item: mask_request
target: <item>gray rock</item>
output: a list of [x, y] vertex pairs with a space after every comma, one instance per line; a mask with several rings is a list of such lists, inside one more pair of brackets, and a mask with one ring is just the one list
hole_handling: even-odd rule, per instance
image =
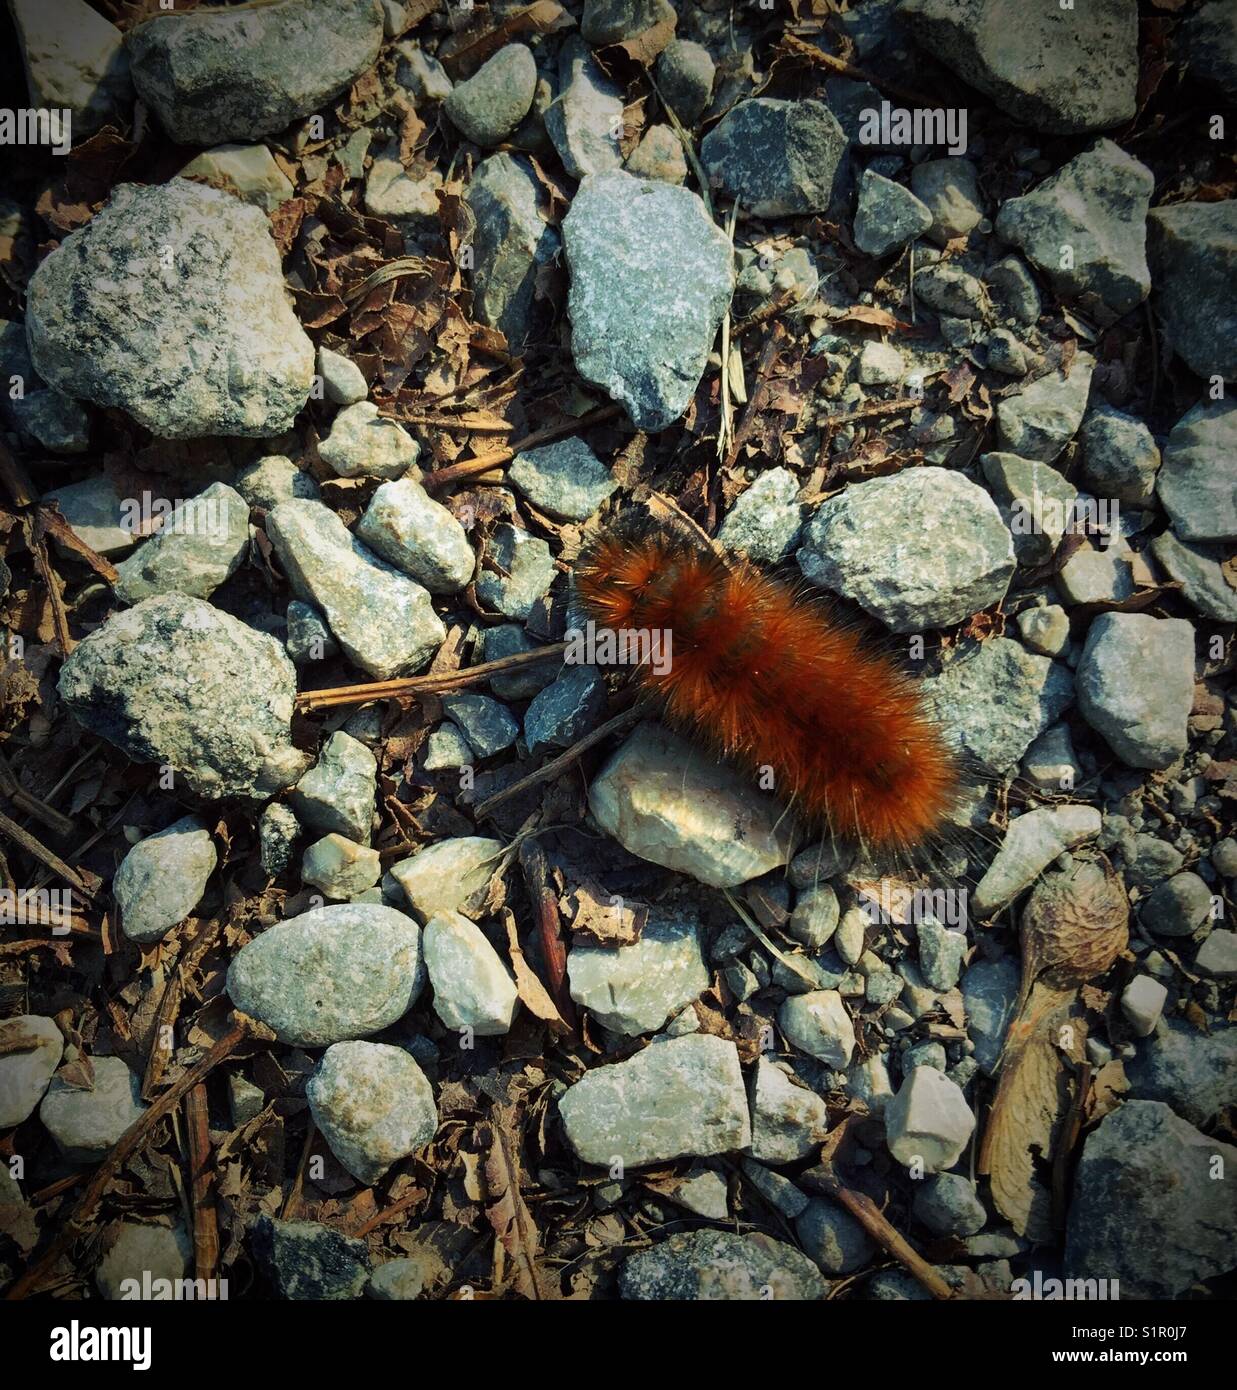
[[499, 841], [481, 836], [462, 836], [440, 840], [423, 848], [415, 855], [393, 865], [390, 873], [416, 916], [423, 920], [445, 913], [478, 913], [481, 908], [503, 847]]
[[989, 286], [996, 303], [1022, 325], [1034, 325], [1040, 316], [1041, 306], [1039, 293], [1034, 280], [1022, 259], [1015, 255], [1009, 255], [996, 262], [984, 272], [984, 281]]
[[885, 1122], [889, 1151], [897, 1161], [908, 1167], [920, 1159], [924, 1173], [934, 1173], [950, 1168], [958, 1161], [975, 1127], [975, 1119], [960, 1089], [953, 1081], [931, 1066], [920, 1066], [909, 1071], [895, 1096], [885, 1109]]
[[445, 720], [430, 736], [427, 742], [424, 766], [427, 771], [435, 771], [451, 768], [459, 768], [472, 763], [474, 755], [467, 740], [457, 726]]
[[266, 1107], [265, 1095], [261, 1088], [257, 1087], [240, 1075], [233, 1073], [228, 1076], [228, 1095], [230, 1120], [233, 1128], [238, 1128], [254, 1118]]
[[1020, 457], [1050, 463], [1061, 453], [1079, 427], [1085, 411], [1095, 362], [1092, 357], [1080, 352], [1073, 361], [1068, 378], [1060, 371], [1053, 371], [1037, 379], [1017, 394], [1003, 398], [997, 405], [997, 434], [1001, 449]]
[[503, 751], [514, 743], [519, 733], [519, 725], [504, 705], [489, 697], [470, 692], [464, 692], [442, 697], [443, 710], [462, 731], [476, 757], [484, 759]]
[[1193, 935], [1209, 917], [1212, 905], [1211, 891], [1205, 880], [1193, 872], [1182, 872], [1174, 875], [1159, 884], [1142, 905], [1140, 919], [1147, 930], [1158, 936], [1185, 937]]
[[341, 410], [335, 417], [329, 434], [318, 446], [319, 455], [338, 476], [349, 478], [360, 477], [401, 478], [419, 455], [419, 445], [396, 420], [380, 416], [374, 403], [363, 400]]
[[924, 467], [854, 485], [819, 506], [806, 530], [804, 543], [797, 553], [798, 564], [808, 579], [854, 600], [896, 632], [912, 632], [958, 622], [1004, 597], [1015, 568], [1013, 540], [988, 493], [953, 471]]
[[1012, 1021], [1019, 988], [1019, 970], [1015, 961], [1008, 956], [995, 961], [977, 960], [969, 967], [962, 981], [962, 992], [968, 1020], [968, 1034], [975, 1047], [974, 1055], [984, 1073], [990, 1076], [995, 1069], [1009, 1025]]
[[799, 489], [798, 479], [787, 469], [779, 467], [762, 472], [731, 507], [718, 533], [718, 541], [729, 550], [739, 552], [758, 562], [772, 566], [788, 558], [798, 542], [802, 527], [801, 509], [796, 500]]
[[92, 1057], [94, 1072], [93, 1090], [82, 1090], [53, 1077], [39, 1108], [39, 1116], [64, 1158], [71, 1163], [86, 1164], [100, 1161], [147, 1108], [140, 1098], [141, 1083], [120, 1058], [113, 1056]]
[[948, 157], [934, 160], [925, 160], [913, 166], [910, 177], [912, 193], [927, 207], [932, 219], [927, 235], [940, 245], [969, 234], [983, 218], [983, 205], [978, 183], [978, 172], [972, 160], [956, 157]]
[[[64, 1049], [63, 1036], [53, 1019], [34, 1015], [19, 1015], [0, 1021], [0, 1129], [9, 1130], [24, 1122], [40, 1102], [60, 1062]], [[1, 1170], [7, 1175], [7, 1166]]]
[[1154, 494], [1156, 476], [1160, 466], [1160, 453], [1150, 432], [1143, 422], [1099, 400], [1087, 413], [1080, 432], [1084, 453], [1082, 477], [1098, 497], [1113, 498], [1137, 507], [1148, 507]]
[[571, 279], [568, 303], [574, 359], [580, 374], [623, 403], [639, 429], [661, 430], [682, 416], [699, 383], [719, 324], [729, 304], [733, 286], [730, 245], [724, 233], [711, 221], [699, 196], [689, 191], [615, 171], [584, 180], [561, 227]]
[[286, 612], [287, 634], [285, 640], [285, 646], [291, 659], [298, 666], [309, 663], [330, 660], [338, 654], [339, 649], [322, 615], [313, 606], [294, 599], [289, 602]]
[[985, 641], [972, 657], [951, 663], [940, 675], [923, 681], [924, 697], [962, 748], [995, 772], [1010, 769], [1019, 761], [1033, 739], [1055, 722], [1074, 699], [1074, 682], [1068, 668], [1045, 657], [1026, 652], [1020, 644], [1004, 637]]
[[862, 175], [854, 224], [854, 242], [861, 250], [872, 256], [881, 257], [900, 249], [926, 232], [933, 224], [933, 213], [910, 189], [874, 172], [869, 168]]
[[323, 388], [326, 400], [334, 404], [346, 407], [364, 401], [368, 395], [368, 385], [359, 367], [351, 359], [320, 345], [318, 352], [318, 374], [323, 378]]
[[426, 1282], [426, 1273], [424, 1263], [414, 1258], [400, 1258], [385, 1262], [372, 1273], [366, 1292], [368, 1297], [381, 1301], [412, 1301], [418, 1298], [424, 1289]]
[[122, 931], [131, 940], [149, 944], [162, 938], [168, 930], [189, 915], [199, 903], [218, 857], [208, 828], [194, 816], [187, 816], [135, 844], [125, 857], [112, 879], [112, 894], [120, 911]]
[[263, 870], [269, 877], [278, 877], [292, 862], [294, 846], [300, 834], [300, 826], [292, 810], [281, 803], [270, 803], [263, 812], [259, 820], [260, 857]]
[[437, 194], [442, 186], [442, 176], [434, 166], [421, 169], [416, 177], [407, 173], [401, 160], [398, 141], [393, 139], [373, 155], [366, 179], [364, 197], [366, 211], [372, 215], [388, 221], [401, 231], [407, 241], [437, 229], [439, 205]]
[[734, 887], [784, 864], [789, 856], [789, 832], [782, 809], [768, 796], [756, 790], [742, 773], [718, 761], [657, 724], [646, 721], [633, 732], [592, 781], [589, 792], [589, 806], [600, 827], [637, 856], [691, 876], [714, 887]]
[[558, 232], [546, 223], [539, 209], [546, 196], [526, 158], [500, 152], [479, 163], [464, 196], [476, 222], [472, 246], [474, 257], [472, 280], [474, 311], [479, 321], [502, 331], [512, 349], [518, 351], [544, 327], [551, 306], [537, 294], [538, 272], [555, 261], [561, 244]]
[[456, 593], [472, 579], [476, 559], [463, 527], [448, 509], [430, 497], [419, 483], [408, 477], [380, 484], [356, 527], [355, 535], [377, 554], [436, 594]]
[[975, 1185], [961, 1175], [949, 1173], [937, 1173], [918, 1185], [912, 1207], [915, 1217], [935, 1235], [964, 1237], [971, 1236], [981, 1230], [986, 1221], [986, 1212], [976, 1193]]
[[377, 770], [375, 755], [363, 744], [343, 731], [335, 731], [326, 741], [315, 764], [298, 782], [290, 797], [291, 806], [301, 824], [322, 833], [337, 833], [364, 845], [369, 842], [373, 817]]
[[316, 909], [266, 929], [236, 954], [228, 971], [227, 988], [235, 1006], [273, 1029], [281, 1042], [312, 1048], [374, 1034], [402, 1017], [415, 1001], [421, 987], [420, 930], [410, 918], [387, 907], [370, 904], [347, 904]]
[[300, 469], [284, 455], [266, 455], [245, 468], [236, 478], [236, 489], [250, 506], [269, 510], [282, 501], [297, 499], [319, 500], [320, 496], [318, 485], [310, 475]]
[[1057, 657], [1065, 655], [1069, 645], [1070, 623], [1065, 609], [1059, 605], [1051, 604], [1040, 607], [1028, 609], [1017, 615], [1017, 623], [1021, 641], [1029, 650], [1042, 655]]
[[124, 1222], [107, 1252], [96, 1268], [94, 1277], [101, 1296], [108, 1300], [128, 1300], [135, 1297], [134, 1288], [142, 1289], [149, 1284], [153, 1291], [159, 1288], [157, 1281], [166, 1281], [170, 1287], [167, 1297], [172, 1298], [178, 1282], [186, 1278], [193, 1255], [193, 1241], [182, 1225], [165, 1226]]
[[708, 49], [694, 41], [676, 38], [663, 50], [656, 63], [656, 78], [662, 97], [673, 110], [683, 125], [689, 128], [694, 126], [707, 108], [712, 95], [716, 69]]
[[413, 40], [406, 40], [395, 45], [394, 50], [397, 56], [396, 78], [399, 85], [411, 93], [418, 108], [431, 103], [443, 101], [449, 95], [453, 85], [444, 68], [437, 58], [423, 53], [419, 43]]
[[567, 961], [571, 997], [610, 1031], [630, 1037], [655, 1032], [673, 1015], [695, 1000], [708, 987], [709, 979], [701, 952], [698, 922], [685, 915], [654, 908], [638, 942], [615, 949], [581, 944], [572, 946]]
[[1228, 836], [1216, 843], [1211, 849], [1210, 858], [1212, 864], [1219, 873], [1227, 878], [1237, 878], [1237, 839]]
[[70, 111], [73, 134], [89, 134], [110, 120], [123, 123], [131, 109], [133, 94], [121, 32], [82, 0], [63, 0], [53, 8], [32, 0], [12, 0], [9, 7], [24, 66], [32, 106], [39, 110]]
[[203, 152], [180, 170], [178, 177], [198, 179], [235, 196], [270, 213], [293, 196], [293, 186], [265, 145], [224, 144]]
[[1170, 530], [1155, 539], [1149, 548], [1170, 579], [1181, 582], [1183, 596], [1198, 612], [1220, 623], [1237, 624], [1237, 589], [1227, 581], [1222, 566], [1232, 548], [1219, 545], [1189, 544], [1182, 541]]
[[[489, 685], [494, 694], [503, 700], [516, 701], [529, 699], [555, 679], [560, 668], [548, 660], [492, 677]], [[482, 659], [488, 663], [514, 654], [538, 650], [540, 645], [529, 638], [522, 627], [514, 624], [502, 624], [485, 630]]]
[[1148, 251], [1155, 293], [1153, 301], [1171, 346], [1196, 375], [1206, 378], [1217, 375], [1231, 382], [1237, 374], [1237, 199], [1207, 203], [1181, 203], [1154, 209], [1147, 220]]
[[[1004, 0], [901, 0], [897, 17], [919, 44], [1017, 120], [1046, 132], [1075, 133], [1108, 128], [1132, 119], [1136, 110], [1138, 13], [1134, 0], [1099, 0], [1079, 11], [1049, 6], [1012, 7]], [[1036, 62], [1028, 63], [1027, 54], [1036, 54]]]
[[626, 1061], [593, 1068], [567, 1089], [559, 1102], [559, 1112], [570, 1147], [583, 1162], [610, 1168], [618, 1160], [628, 1169], [689, 1155], [704, 1156], [746, 1150], [752, 1142], [747, 1100], [735, 1044], [711, 1035], [696, 1034], [654, 1042]]
[[280, 643], [198, 599], [168, 593], [116, 614], [80, 643], [60, 670], [59, 693], [80, 723], [123, 750], [133, 761], [164, 763], [181, 775], [189, 789], [204, 797], [269, 796], [295, 781], [305, 767], [305, 758], [291, 743], [290, 726], [296, 687], [295, 672]]
[[984, 476], [991, 487], [1002, 517], [1011, 533], [1019, 563], [1030, 566], [1042, 565], [1051, 560], [1065, 532], [1073, 523], [1077, 489], [1048, 464], [1020, 458], [1013, 454], [996, 452], [982, 455], [980, 461]]
[[302, 859], [301, 876], [306, 883], [317, 888], [328, 899], [339, 901], [353, 898], [374, 887], [382, 873], [378, 852], [335, 833], [331, 833], [314, 842], [306, 849]]
[[[218, 191], [180, 178], [159, 186], [118, 185], [103, 209], [81, 230], [71, 233], [39, 266], [28, 286], [26, 326], [33, 363], [45, 381], [75, 398], [125, 410], [156, 435], [173, 438], [213, 435], [270, 436], [288, 429], [308, 397], [313, 378], [314, 350], [292, 311], [268, 220], [262, 212]], [[178, 16], [169, 23], [193, 25], [194, 16]]]
[[501, 48], [469, 79], [456, 85], [443, 102], [443, 108], [453, 124], [466, 138], [483, 147], [490, 148], [503, 142], [521, 122], [531, 107], [537, 80], [537, 67], [531, 50], [523, 44], [511, 43]]
[[785, 101], [764, 97], [745, 100], [728, 112], [703, 140], [700, 151], [702, 163], [712, 184], [730, 199], [737, 199], [750, 215], [767, 218], [828, 210], [836, 174], [846, 148], [846, 136], [829, 106], [817, 100]]
[[607, 695], [605, 683], [599, 672], [591, 666], [569, 666], [533, 699], [525, 715], [524, 734], [530, 757], [552, 750], [568, 748], [597, 725], [606, 709]]
[[974, 276], [951, 263], [930, 264], [916, 272], [913, 283], [915, 295], [939, 314], [967, 320], [980, 320], [987, 317], [988, 309], [987, 297], [982, 283]]
[[1169, 436], [1157, 482], [1157, 492], [1179, 538], [1185, 541], [1229, 541], [1237, 539], [1237, 492], [1232, 483], [1232, 459], [1237, 448], [1237, 401], [1227, 400], [1200, 403], [1180, 419]]
[[806, 1253], [825, 1274], [837, 1276], [851, 1273], [867, 1264], [878, 1248], [858, 1220], [842, 1207], [823, 1199], [813, 1199], [795, 1222], [796, 1233]]
[[1078, 298], [1104, 321], [1112, 321], [1135, 308], [1150, 292], [1151, 281], [1146, 258], [1146, 218], [1154, 183], [1152, 172], [1109, 140], [1102, 138], [1025, 196], [1006, 200], [994, 224], [999, 238], [1020, 248], [1048, 277], [1060, 297]]
[[844, 1069], [849, 1066], [855, 1045], [854, 1027], [840, 994], [831, 988], [792, 995], [784, 1001], [778, 1013], [778, 1025], [789, 1042], [798, 1049], [836, 1069]]
[[825, 1298], [826, 1284], [810, 1261], [794, 1247], [758, 1232], [742, 1234], [704, 1229], [677, 1233], [648, 1250], [628, 1256], [618, 1276], [621, 1297], [631, 1300], [700, 1301], [817, 1300]]
[[545, 114], [545, 127], [568, 174], [577, 179], [619, 168], [623, 160], [617, 133], [622, 129], [624, 108], [621, 90], [597, 66], [588, 47], [578, 36], [572, 35], [564, 43], [559, 54], [559, 94]]
[[553, 558], [545, 541], [520, 528], [504, 523], [494, 530], [488, 552], [504, 573], [483, 567], [476, 581], [475, 590], [482, 605], [505, 616], [523, 622], [528, 618], [535, 604], [546, 593], [557, 574]]
[[1168, 992], [1165, 984], [1147, 975], [1136, 975], [1122, 992], [1120, 999], [1121, 1010], [1135, 1037], [1144, 1038], [1154, 1031], [1161, 1016]]
[[555, 518], [568, 521], [585, 521], [618, 486], [610, 472], [584, 441], [575, 436], [518, 453], [507, 469], [508, 480], [516, 486], [533, 505]]
[[1230, 979], [1237, 974], [1237, 932], [1217, 929], [1211, 931], [1196, 954], [1194, 966], [1201, 974], [1219, 979]]
[[800, 891], [793, 911], [786, 927], [787, 934], [814, 952], [822, 949], [833, 936], [838, 926], [839, 918], [839, 905], [836, 893], [827, 882], [815, 887]]
[[1056, 585], [1065, 602], [1070, 606], [1098, 603], [1120, 603], [1135, 592], [1136, 586], [1131, 565], [1132, 553], [1122, 544], [1110, 545], [1098, 550], [1085, 547], [1072, 554], [1055, 576]]
[[947, 992], [957, 985], [968, 946], [964, 931], [951, 929], [929, 918], [916, 922], [920, 969], [927, 984], [938, 991]]
[[114, 587], [122, 602], [133, 604], [162, 593], [175, 592], [204, 600], [239, 568], [249, 549], [249, 506], [243, 497], [229, 485], [217, 481], [192, 498], [178, 502], [163, 526], [132, 555], [117, 566], [119, 578]]
[[112, 481], [105, 476], [99, 475], [79, 482], [56, 486], [39, 500], [46, 504], [55, 502], [61, 514], [77, 536], [100, 555], [114, 557], [132, 549], [136, 539], [133, 526], [126, 524], [127, 511]]
[[322, 504], [307, 500], [281, 502], [266, 515], [266, 530], [296, 595], [323, 612], [337, 641], [349, 660], [376, 679], [385, 679], [421, 665], [447, 634], [424, 589], [371, 552], [349, 533], [337, 516]]
[[1003, 328], [992, 330], [987, 339], [987, 364], [990, 369], [1015, 377], [1026, 376], [1029, 364], [1027, 351], [1011, 331]]
[[1210, 0], [1178, 23], [1173, 36], [1176, 52], [1184, 56], [1191, 78], [1204, 83], [1231, 98], [1237, 94], [1237, 15], [1225, 0]]
[[1130, 1099], [1158, 1101], [1169, 1105], [1191, 1123], [1205, 1127], [1223, 1107], [1237, 1102], [1237, 1027], [1220, 1027], [1205, 1035], [1183, 1020], [1169, 1016], [1158, 1025], [1153, 1035], [1138, 1044], [1134, 1056], [1125, 1061], [1125, 1073], [1130, 1085]]
[[[849, 1071], [847, 1081], [848, 1089], [865, 1104], [872, 1115], [881, 1115], [894, 1094], [891, 1084], [885, 1059], [880, 1053], [873, 1053], [861, 1062], [853, 1065]], [[883, 1017], [887, 1023], [893, 1010], [889, 1010]]]
[[278, 1298], [297, 1301], [338, 1301], [359, 1298], [365, 1289], [369, 1276], [369, 1257], [365, 1243], [314, 1222], [276, 1220], [263, 1213], [252, 1225], [249, 1241], [251, 1250], [273, 1286]]
[[55, 389], [36, 390], [21, 398], [8, 402], [9, 409], [20, 433], [51, 453], [74, 455], [86, 453], [90, 442], [90, 416], [81, 404]]
[[970, 909], [978, 917], [990, 917], [1013, 900], [1036, 880], [1047, 866], [1069, 850], [1099, 835], [1102, 823], [1101, 813], [1096, 807], [1064, 805], [1029, 810], [1011, 821], [1000, 849], [972, 895]]
[[431, 1086], [415, 1059], [400, 1047], [358, 1041], [334, 1044], [326, 1050], [306, 1085], [305, 1093], [313, 1118], [335, 1157], [363, 1185], [372, 1186], [397, 1162], [432, 1140], [439, 1120]]
[[269, 6], [238, 12], [226, 7], [152, 18], [128, 32], [126, 40], [133, 82], [142, 101], [156, 112], [167, 133], [180, 144], [213, 145], [231, 140], [256, 140], [326, 106], [374, 62], [384, 37], [381, 5], [357, 0], [284, 0]]
[[758, 1159], [773, 1164], [794, 1163], [811, 1155], [821, 1143], [829, 1127], [826, 1103], [818, 1094], [796, 1083], [779, 1067], [762, 1057], [757, 1060], [751, 1083], [752, 1154]]
[[890, 344], [869, 341], [864, 344], [859, 356], [856, 373], [857, 379], [862, 385], [879, 385], [898, 383], [906, 373], [906, 363], [901, 353]]
[[745, 1157], [740, 1160], [742, 1171], [764, 1200], [786, 1219], [792, 1221], [801, 1214], [808, 1204], [808, 1199], [793, 1182], [750, 1158]]
[[1231, 1182], [1214, 1180], [1216, 1158], [1228, 1169], [1237, 1161], [1237, 1148], [1206, 1136], [1161, 1103], [1128, 1099], [1087, 1137], [1075, 1177], [1065, 1244], [1065, 1272], [1071, 1279], [1103, 1277], [1119, 1283], [1122, 1299], [1175, 1299], [1199, 1281], [1232, 1269], [1237, 1231], [1237, 1190]]
[[1102, 613], [1092, 622], [1077, 672], [1079, 710], [1087, 721], [1105, 739], [1119, 758], [1133, 767], [1163, 768], [1175, 761], [1188, 747], [1187, 723], [1193, 701], [1194, 667], [1194, 633], [1191, 624], [1181, 619], [1158, 619], [1142, 613]]
[[433, 1009], [448, 1029], [469, 1030], [480, 1036], [500, 1035], [509, 1032], [518, 1002], [517, 988], [504, 962], [479, 928], [459, 912], [441, 911], [430, 918], [424, 930], [423, 950], [433, 994]]
[[580, 32], [589, 43], [598, 46], [612, 44], [637, 35], [667, 20], [674, 21], [676, 17], [674, 7], [666, 0], [584, 0], [584, 7], [580, 22]]

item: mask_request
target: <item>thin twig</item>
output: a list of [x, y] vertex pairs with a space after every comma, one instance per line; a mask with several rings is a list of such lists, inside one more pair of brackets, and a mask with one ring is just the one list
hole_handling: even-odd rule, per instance
[[757, 368], [755, 385], [733, 437], [724, 465], [725, 470], [733, 467], [744, 444], [751, 433], [768, 394], [767, 384], [778, 350], [786, 336], [786, 330], [781, 323], [775, 322], [765, 342]]
[[21, 786], [4, 756], [0, 753], [0, 795], [6, 796], [21, 810], [39, 820], [58, 835], [67, 836], [76, 828], [73, 821]]
[[195, 1278], [205, 1280], [216, 1278], [219, 1266], [220, 1250], [216, 1205], [213, 1190], [212, 1149], [209, 1128], [208, 1102], [205, 1084], [199, 1081], [185, 1097], [185, 1112], [190, 1165]]
[[0, 811], [0, 836], [9, 839], [37, 859], [88, 899], [93, 900], [94, 894], [76, 870], [62, 860], [31, 834], [5, 814]]
[[211, 1071], [246, 1041], [273, 1042], [274, 1034], [261, 1024], [236, 1010], [232, 1026], [209, 1050], [198, 1064], [186, 1073], [127, 1129], [97, 1169], [74, 1209], [42, 1256], [5, 1292], [6, 1301], [22, 1300], [40, 1288], [61, 1258], [80, 1235], [111, 1181], [131, 1155], [149, 1138], [156, 1125], [172, 1111], [185, 1095], [204, 1080]]

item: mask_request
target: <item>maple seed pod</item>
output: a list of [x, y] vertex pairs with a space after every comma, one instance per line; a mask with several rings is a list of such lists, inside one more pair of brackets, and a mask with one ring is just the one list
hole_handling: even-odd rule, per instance
[[1078, 861], [1068, 870], [1049, 873], [1036, 884], [1021, 919], [1023, 999], [1029, 993], [1032, 983], [1041, 978], [1056, 988], [1078, 987], [1106, 972], [1128, 945], [1129, 904], [1122, 881], [1103, 856], [1094, 861]]

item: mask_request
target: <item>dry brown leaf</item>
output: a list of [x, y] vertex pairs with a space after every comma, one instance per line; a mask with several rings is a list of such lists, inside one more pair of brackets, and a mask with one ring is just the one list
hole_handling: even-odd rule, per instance
[[504, 908], [502, 915], [507, 935], [510, 958], [520, 1000], [533, 1015], [565, 1033], [571, 1031], [552, 999], [524, 956], [518, 940], [515, 918], [511, 911]]
[[483, 1170], [487, 1196], [486, 1214], [496, 1236], [494, 1256], [495, 1284], [506, 1282], [508, 1261], [510, 1276], [516, 1289], [526, 1298], [539, 1300], [542, 1296], [537, 1274], [538, 1230], [521, 1192], [520, 1139], [514, 1124], [516, 1112], [512, 1107], [495, 1105], [490, 1125], [485, 1127], [487, 1151]]

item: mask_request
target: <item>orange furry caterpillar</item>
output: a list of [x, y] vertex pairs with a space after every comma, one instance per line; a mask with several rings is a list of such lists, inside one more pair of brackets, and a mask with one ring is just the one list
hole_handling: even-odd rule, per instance
[[575, 566], [576, 605], [598, 628], [672, 633], [670, 662], [637, 666], [633, 679], [660, 703], [669, 723], [694, 734], [756, 776], [762, 767], [772, 767], [778, 793], [810, 822], [877, 851], [904, 857], [948, 831], [948, 815], [958, 801], [961, 775], [958, 761], [906, 675], [852, 626], [831, 620], [826, 603], [761, 572], [745, 559], [726, 560], [681, 536], [660, 533], [627, 537], [612, 529], [592, 539]]

